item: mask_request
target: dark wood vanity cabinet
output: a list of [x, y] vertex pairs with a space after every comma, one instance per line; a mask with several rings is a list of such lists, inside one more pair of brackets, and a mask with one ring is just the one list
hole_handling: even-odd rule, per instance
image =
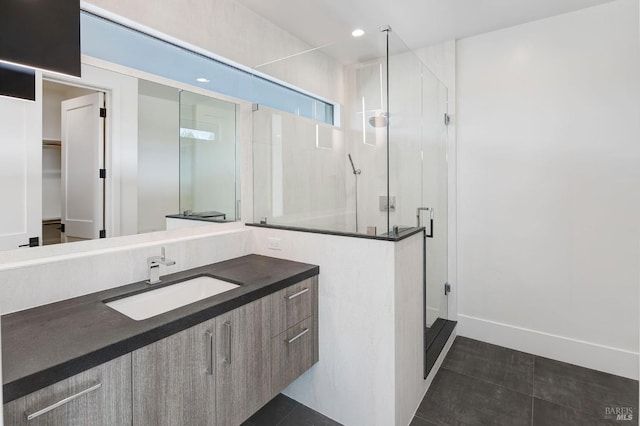
[[[5, 425], [68, 425], [201, 426], [238, 426], [318, 361], [318, 342], [317, 275], [242, 306], [46, 388], [4, 405]], [[27, 415], [36, 415], [34, 420], [27, 420]]]
[[239, 425], [257, 411], [271, 399], [271, 382], [270, 321], [271, 312], [268, 298], [263, 298], [215, 318], [216, 320], [216, 390], [217, 426], [232, 426]]
[[133, 414], [133, 426], [213, 425], [216, 421], [215, 345], [216, 321], [212, 319], [132, 352]]
[[131, 398], [131, 356], [127, 354], [13, 401], [4, 405], [4, 424], [14, 426], [24, 425], [37, 426], [107, 426], [131, 424], [132, 409]]
[[318, 361], [318, 293], [318, 277], [315, 276], [270, 295], [272, 311], [271, 321], [272, 327], [271, 351], [272, 367], [272, 396], [276, 395], [288, 385]]

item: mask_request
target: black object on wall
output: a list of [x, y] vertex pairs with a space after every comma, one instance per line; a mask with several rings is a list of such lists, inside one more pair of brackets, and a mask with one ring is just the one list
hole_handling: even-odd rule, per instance
[[0, 95], [8, 96], [30, 100], [35, 100], [35, 71], [31, 69], [0, 63]]
[[0, 0], [0, 59], [14, 63], [76, 76], [80, 76], [80, 0]]

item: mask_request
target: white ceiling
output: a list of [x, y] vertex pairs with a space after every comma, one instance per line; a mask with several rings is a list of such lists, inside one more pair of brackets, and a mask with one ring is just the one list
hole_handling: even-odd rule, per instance
[[314, 47], [333, 43], [347, 38], [355, 27], [372, 30], [384, 25], [390, 25], [395, 33], [411, 48], [415, 49], [447, 40], [458, 39], [573, 11], [605, 3], [613, 0], [236, 0], [240, 3]]

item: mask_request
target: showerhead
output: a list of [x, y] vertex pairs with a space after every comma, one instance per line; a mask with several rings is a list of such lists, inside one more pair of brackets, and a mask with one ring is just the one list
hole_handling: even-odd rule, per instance
[[381, 127], [386, 127], [388, 124], [388, 113], [384, 112], [378, 115], [374, 116], [369, 119], [369, 124], [374, 127], [378, 128]]

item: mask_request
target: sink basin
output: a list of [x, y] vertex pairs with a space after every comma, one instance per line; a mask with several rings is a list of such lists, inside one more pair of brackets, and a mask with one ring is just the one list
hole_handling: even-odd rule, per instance
[[200, 276], [194, 278], [142, 293], [105, 303], [109, 307], [135, 320], [143, 320], [175, 309], [195, 302], [239, 287], [238, 285], [207, 276]]

